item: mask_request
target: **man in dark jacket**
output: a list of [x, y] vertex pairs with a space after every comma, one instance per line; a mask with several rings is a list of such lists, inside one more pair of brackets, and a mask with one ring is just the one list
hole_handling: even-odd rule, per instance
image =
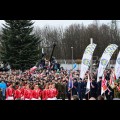
[[102, 77], [100, 77], [98, 82], [97, 83], [97, 97], [101, 95], [101, 89]]
[[90, 82], [90, 97], [98, 98], [97, 97], [97, 83], [93, 77], [91, 84]]
[[71, 89], [68, 89], [68, 87], [69, 85], [67, 81], [66, 88], [66, 93], [68, 100], [71, 100]]
[[84, 87], [83, 89], [84, 86], [81, 78], [78, 82], [78, 91], [79, 99], [82, 100], [83, 99], [82, 96], [83, 91]]
[[77, 95], [78, 93], [78, 83], [76, 78], [74, 78], [72, 91], [72, 95]]
[[82, 94], [82, 98], [86, 98], [84, 99], [88, 98], [86, 96], [86, 89], [87, 83], [85, 78], [82, 82], [83, 83], [82, 86], [83, 90]]
[[57, 99], [61, 99], [62, 86], [61, 81], [59, 78], [57, 85], [56, 83], [56, 89], [58, 90], [58, 94]]
[[63, 81], [61, 84], [61, 99], [64, 100], [66, 99], [66, 81]]
[[109, 84], [110, 81], [108, 81], [107, 84], [108, 89], [105, 91], [105, 95], [108, 101], [109, 100], [113, 100], [114, 96], [114, 89], [111, 88]]
[[3, 100], [2, 91], [1, 87], [0, 90], [0, 100]]
[[105, 78], [107, 81], [110, 80], [110, 71], [107, 71], [106, 77]]

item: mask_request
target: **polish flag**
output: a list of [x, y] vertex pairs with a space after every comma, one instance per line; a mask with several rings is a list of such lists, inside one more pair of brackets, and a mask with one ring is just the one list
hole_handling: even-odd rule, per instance
[[103, 74], [102, 81], [101, 92], [101, 96], [104, 92], [105, 94], [105, 92], [108, 88], [107, 87], [107, 81], [104, 76]]
[[30, 74], [34, 72], [37, 68], [36, 66], [32, 67], [30, 70]]

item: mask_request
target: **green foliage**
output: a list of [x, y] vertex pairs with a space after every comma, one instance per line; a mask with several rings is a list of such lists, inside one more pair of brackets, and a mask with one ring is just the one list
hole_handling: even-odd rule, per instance
[[33, 25], [34, 23], [30, 20], [5, 20], [5, 24], [3, 25], [2, 32], [2, 39], [1, 44], [2, 42], [2, 48], [1, 52], [2, 56], [1, 59], [4, 61], [9, 62], [12, 68], [15, 69], [21, 69], [23, 70], [28, 69], [34, 65], [35, 65], [38, 59], [38, 53], [39, 53], [38, 49], [38, 45], [37, 43], [39, 39], [33, 34]]

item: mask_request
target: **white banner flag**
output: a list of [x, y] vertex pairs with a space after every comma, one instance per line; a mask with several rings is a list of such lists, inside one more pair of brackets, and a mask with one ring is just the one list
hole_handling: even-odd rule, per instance
[[92, 57], [94, 51], [96, 47], [96, 44], [92, 43], [94, 44], [89, 44], [86, 48], [83, 56], [81, 65], [81, 69], [80, 72], [81, 70], [80, 74], [80, 78], [83, 79], [85, 74], [87, 71], [90, 65], [90, 64]]
[[99, 81], [99, 77], [102, 77], [103, 73], [109, 62], [109, 61], [111, 58], [113, 54], [118, 47], [116, 44], [112, 44], [108, 46], [105, 50], [101, 58], [99, 65], [97, 79], [97, 83]]
[[115, 70], [115, 74], [117, 79], [120, 77], [120, 51], [119, 53], [116, 60]]

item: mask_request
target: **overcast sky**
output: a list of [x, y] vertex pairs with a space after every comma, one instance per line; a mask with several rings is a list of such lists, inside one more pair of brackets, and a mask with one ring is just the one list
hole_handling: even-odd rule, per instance
[[[43, 27], [47, 25], [51, 26], [52, 27], [57, 27], [62, 26], [64, 29], [66, 26], [70, 26], [69, 25], [77, 23], [77, 24], [80, 23], [78, 24], [84, 23], [82, 24], [87, 25], [94, 22], [92, 21], [94, 20], [32, 20], [36, 22], [35, 23], [34, 25], [36, 26]], [[102, 24], [102, 23], [109, 24], [111, 20], [99, 20], [99, 23]], [[2, 25], [3, 22], [4, 24], [4, 20], [0, 20], [0, 28]]]

